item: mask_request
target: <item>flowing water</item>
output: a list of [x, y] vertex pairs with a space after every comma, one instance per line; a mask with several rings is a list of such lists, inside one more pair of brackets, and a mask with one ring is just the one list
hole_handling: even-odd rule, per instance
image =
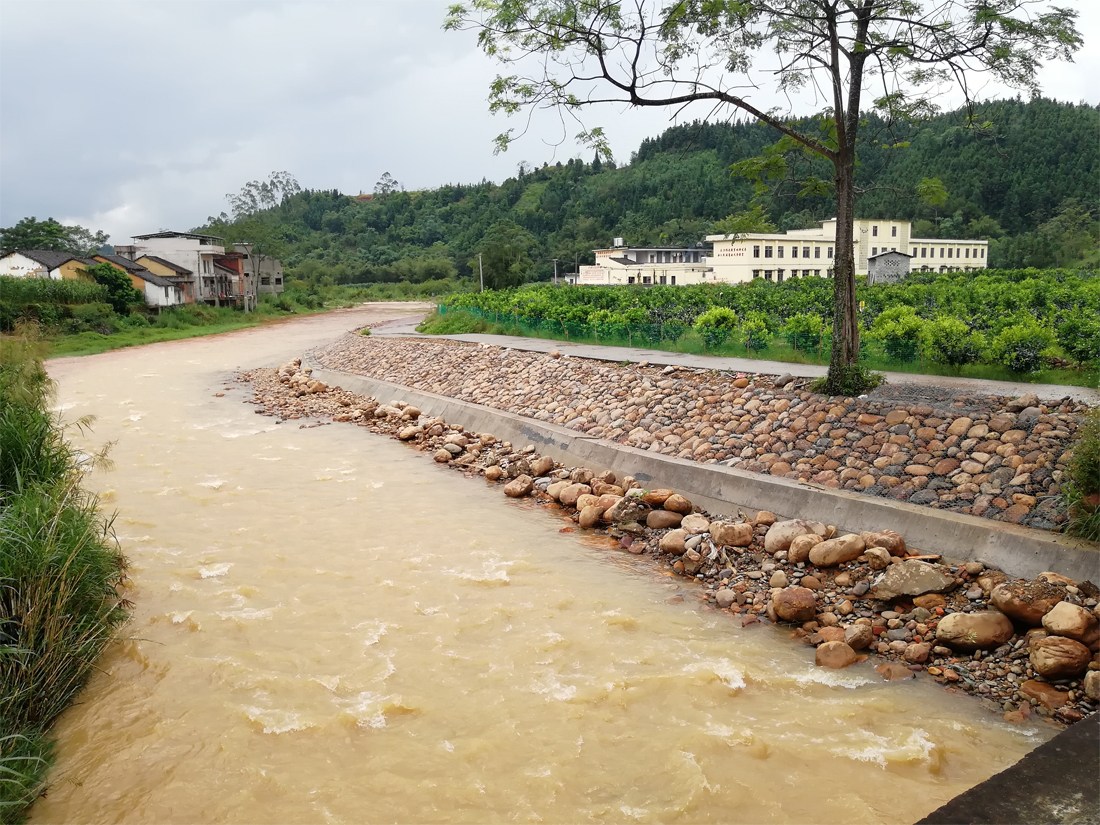
[[728, 616], [700, 609], [687, 583], [664, 577], [646, 562], [561, 532], [561, 517], [440, 467], [404, 445], [343, 424], [307, 429], [255, 415], [243, 388], [226, 389], [236, 368], [275, 365], [348, 328], [401, 310], [368, 308], [216, 337], [51, 362], [66, 416], [98, 415], [89, 445], [115, 440], [115, 469], [89, 479], [119, 516], [114, 526], [132, 565], [134, 618], [87, 691], [59, 723], [59, 757], [50, 793], [34, 810], [33, 822], [247, 823], [472, 822], [910, 822], [1018, 759], [1054, 732], [1047, 725], [1015, 727], [928, 682], [883, 683], [868, 663], [838, 673], [813, 667], [813, 652], [770, 627], [737, 628]]

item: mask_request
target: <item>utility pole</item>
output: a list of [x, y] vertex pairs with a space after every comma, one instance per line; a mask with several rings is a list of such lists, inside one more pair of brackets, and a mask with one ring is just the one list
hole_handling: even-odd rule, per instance
[[482, 257], [482, 253], [479, 253], [479, 268], [480, 290], [482, 292], [484, 292], [484, 281], [483, 276]]
[[558, 279], [557, 268], [558, 260], [560, 259], [552, 259], [554, 264], [554, 272], [553, 283], [557, 285]]

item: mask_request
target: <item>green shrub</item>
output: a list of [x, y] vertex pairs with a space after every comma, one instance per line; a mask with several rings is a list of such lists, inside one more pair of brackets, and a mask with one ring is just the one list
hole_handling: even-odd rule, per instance
[[1078, 439], [1072, 450], [1072, 455], [1067, 468], [1062, 497], [1067, 513], [1066, 533], [1100, 543], [1100, 408], [1092, 408], [1077, 432]]
[[698, 316], [693, 325], [708, 347], [715, 348], [719, 347], [738, 331], [738, 317], [734, 311], [726, 307], [717, 306], [710, 309]]
[[816, 351], [820, 347], [825, 328], [824, 319], [819, 315], [811, 313], [802, 313], [791, 316], [783, 327], [783, 331], [792, 347], [801, 351]]
[[759, 351], [766, 350], [771, 340], [771, 334], [769, 330], [766, 316], [759, 312], [749, 312], [741, 327], [741, 331], [746, 347], [750, 353], [754, 350]]
[[1100, 362], [1100, 314], [1078, 307], [1063, 314], [1056, 332], [1057, 341], [1067, 355], [1079, 364], [1095, 364]]
[[488, 325], [482, 320], [467, 312], [459, 311], [449, 311], [443, 316], [437, 311], [429, 316], [416, 328], [418, 332], [429, 334], [447, 335], [476, 333], [485, 332]]
[[887, 355], [894, 360], [909, 362], [916, 359], [924, 322], [917, 315], [913, 308], [905, 305], [889, 307], [876, 318], [869, 332], [870, 337], [880, 340]]
[[128, 314], [129, 305], [143, 301], [143, 296], [141, 292], [134, 288], [129, 275], [107, 263], [99, 263], [86, 269], [87, 273], [93, 277], [96, 283], [104, 287], [106, 291], [106, 300], [120, 316]]
[[1005, 327], [992, 341], [990, 348], [992, 358], [997, 362], [1016, 372], [1023, 373], [1037, 372], [1047, 365], [1050, 347], [1054, 344], [1054, 336], [1049, 330], [1032, 320], [1027, 320]]
[[984, 337], [979, 332], [972, 332], [967, 324], [961, 320], [951, 317], [942, 317], [926, 324], [924, 332], [924, 338], [929, 358], [934, 362], [956, 367], [979, 361], [984, 357], [986, 347]]

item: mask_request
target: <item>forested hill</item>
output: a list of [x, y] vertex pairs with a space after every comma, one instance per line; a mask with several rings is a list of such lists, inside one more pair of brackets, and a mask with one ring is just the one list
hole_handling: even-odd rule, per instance
[[[694, 123], [671, 128], [644, 142], [626, 165], [572, 160], [524, 170], [500, 184], [448, 185], [425, 191], [390, 191], [357, 198], [329, 190], [304, 191], [251, 218], [253, 235], [258, 220], [274, 238], [285, 263], [300, 277], [332, 276], [336, 282], [411, 281], [470, 275], [478, 251], [498, 254], [494, 264], [526, 279], [548, 279], [555, 257], [562, 273], [592, 261], [592, 250], [621, 235], [628, 244], [687, 244], [701, 241], [715, 221], [748, 208], [753, 192], [750, 182], [730, 176], [730, 164], [759, 154], [778, 137], [769, 127], [753, 123], [722, 125]], [[951, 112], [904, 131], [893, 130], [872, 116], [863, 129], [857, 182], [866, 189], [856, 208], [858, 216], [912, 219], [917, 236], [991, 238], [991, 264], [1001, 266], [1064, 266], [1095, 253], [1095, 188], [1100, 175], [1100, 112], [1094, 107], [1038, 99], [999, 101], [978, 107], [975, 122], [993, 124], [986, 130], [966, 129], [964, 112]], [[780, 230], [808, 226], [835, 214], [830, 198], [799, 198], [781, 186], [764, 200], [771, 220]], [[948, 192], [947, 202], [935, 208], [914, 197], [917, 184], [924, 178], [941, 178]], [[198, 229], [239, 238], [243, 226], [216, 220]], [[829, 179], [828, 166], [816, 162], [807, 169]]]

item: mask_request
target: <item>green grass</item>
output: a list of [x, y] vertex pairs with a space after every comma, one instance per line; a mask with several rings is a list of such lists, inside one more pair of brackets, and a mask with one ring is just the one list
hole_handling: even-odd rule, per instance
[[[67, 443], [61, 421], [49, 410], [53, 387], [41, 363], [46, 348], [26, 327], [4, 342], [0, 364], [0, 823], [18, 823], [43, 789], [50, 760], [50, 728], [91, 677], [96, 660], [128, 617], [127, 605], [117, 590], [124, 584], [126, 564], [112, 535], [111, 520], [100, 513], [96, 498], [80, 486], [88, 462]], [[91, 466], [106, 464], [105, 454], [92, 458]], [[78, 425], [86, 428], [91, 422], [83, 419]]]
[[243, 317], [239, 320], [206, 326], [177, 329], [152, 327], [128, 330], [108, 335], [104, 335], [94, 332], [86, 332], [58, 337], [50, 342], [49, 357], [91, 355], [122, 348], [222, 333], [255, 326], [262, 324], [262, 318], [249, 319]]
[[[773, 337], [766, 349], [750, 351], [742, 342], [728, 342], [716, 347], [707, 345], [699, 333], [690, 328], [675, 340], [657, 339], [658, 328], [653, 326], [651, 335], [597, 335], [591, 325], [549, 322], [535, 326], [525, 319], [505, 314], [498, 314], [499, 322], [489, 321], [462, 309], [447, 309], [446, 314], [433, 313], [416, 329], [427, 334], [487, 333], [612, 346], [626, 346], [688, 354], [721, 356], [827, 366], [830, 353], [828, 341], [818, 350], [807, 352], [796, 349], [780, 336]], [[908, 363], [890, 358], [883, 351], [880, 342], [866, 339], [861, 365], [870, 370], [959, 377], [1004, 381], [1094, 387], [1100, 384], [1100, 370], [1047, 369], [1027, 374], [1015, 373], [1000, 365], [970, 364], [958, 369], [918, 359]]]

